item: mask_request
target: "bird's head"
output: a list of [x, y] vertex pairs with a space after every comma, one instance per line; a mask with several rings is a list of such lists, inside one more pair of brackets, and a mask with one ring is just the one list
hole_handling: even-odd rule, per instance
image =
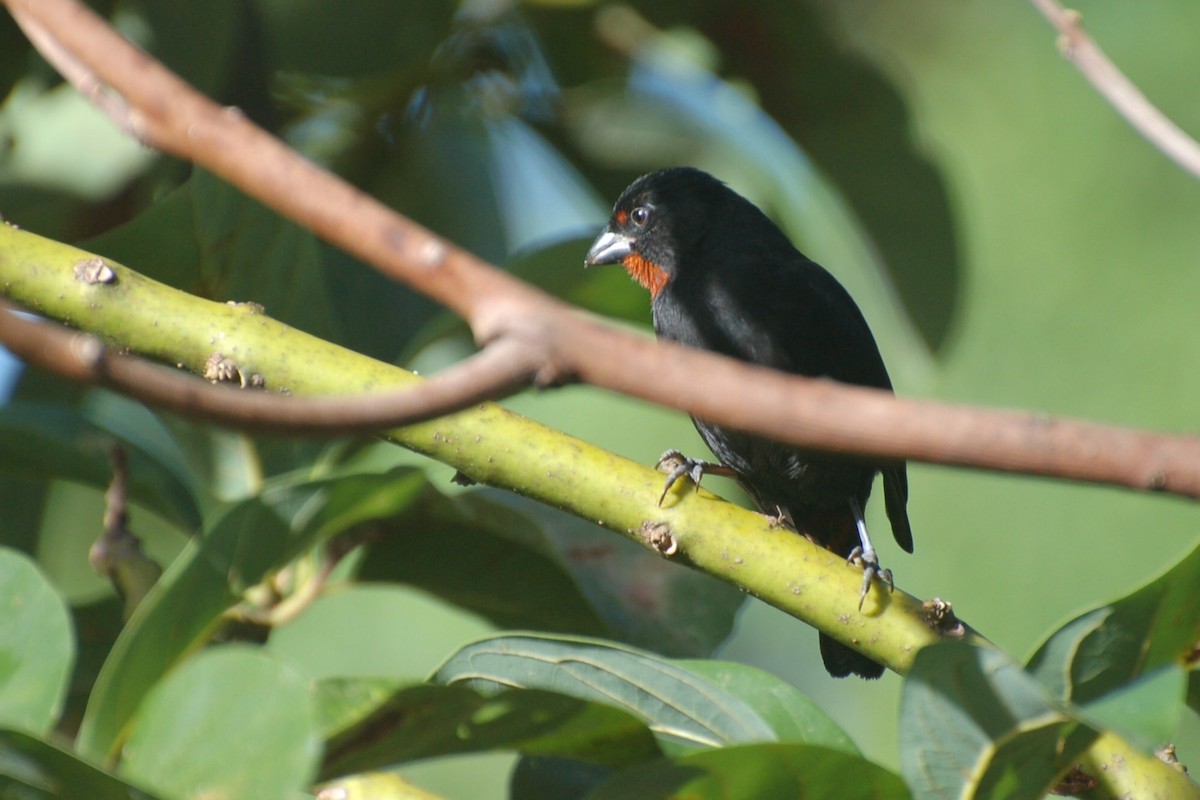
[[704, 236], [709, 229], [712, 215], [719, 212], [728, 196], [736, 196], [723, 184], [703, 171], [681, 167], [652, 172], [637, 179], [622, 193], [615, 205], [610, 219], [585, 256], [585, 266], [620, 263], [635, 280], [656, 296], [677, 276], [685, 256]]

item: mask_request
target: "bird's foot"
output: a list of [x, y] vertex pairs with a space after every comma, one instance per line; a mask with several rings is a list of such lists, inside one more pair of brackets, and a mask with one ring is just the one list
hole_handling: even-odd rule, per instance
[[791, 520], [788, 514], [780, 506], [776, 505], [776, 509], [774, 514], [764, 512], [760, 512], [772, 530], [781, 527], [792, 528]]
[[658, 502], [661, 506], [667, 494], [678, 481], [685, 477], [690, 478], [697, 490], [704, 475], [709, 474], [733, 476], [733, 471], [721, 464], [696, 460], [686, 456], [678, 450], [670, 449], [663, 453], [656, 465], [657, 469], [667, 473], [666, 481]]
[[873, 549], [866, 549], [857, 545], [849, 554], [847, 562], [863, 568], [863, 579], [858, 607], [861, 612], [866, 597], [869, 593], [872, 581], [877, 578], [888, 587], [889, 592], [894, 591], [893, 575], [890, 569], [881, 568], [877, 555]]

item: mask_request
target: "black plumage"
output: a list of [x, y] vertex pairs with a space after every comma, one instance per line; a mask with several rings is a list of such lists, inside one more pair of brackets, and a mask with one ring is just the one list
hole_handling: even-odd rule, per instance
[[[803, 255], [761, 210], [707, 173], [690, 168], [673, 168], [644, 175], [629, 186], [617, 201], [609, 224], [588, 253], [587, 264], [620, 263], [651, 293], [655, 332], [662, 338], [787, 372], [891, 390], [890, 379], [869, 326], [851, 296], [829, 272]], [[905, 463], [873, 464], [860, 460], [817, 454], [695, 419], [696, 428], [721, 464], [729, 468], [765, 514], [781, 513], [791, 526], [837, 553], [848, 556], [860, 543], [861, 510], [869, 498], [875, 476], [882, 471], [886, 509], [897, 543], [910, 553], [913, 545], [906, 507], [908, 491]], [[881, 674], [882, 666], [822, 634], [821, 649], [826, 668], [836, 677], [854, 673], [873, 679]]]

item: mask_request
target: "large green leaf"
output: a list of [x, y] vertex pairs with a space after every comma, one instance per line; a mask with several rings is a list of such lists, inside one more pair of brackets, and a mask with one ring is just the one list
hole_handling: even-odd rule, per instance
[[238, 46], [253, 45], [243, 38], [251, 23], [246, 6], [234, 0], [215, 0], [200, 7], [190, 4], [154, 3], [129, 7], [121, 5], [117, 21], [128, 36], [131, 32], [141, 45], [201, 92], [229, 103], [229, 96], [259, 77], [246, 74], [248, 63], [237, 59]]
[[648, 553], [643, 547], [556, 509], [507, 492], [485, 489], [462, 498], [477, 519], [505, 520], [505, 510], [521, 515], [512, 522], [526, 526], [525, 536], [536, 536], [540, 547], [562, 565], [603, 622], [605, 637], [670, 656], [708, 656], [731, 634], [738, 611], [747, 597], [731, 586]]
[[1039, 798], [1098, 736], [1012, 661], [994, 649], [947, 641], [919, 651], [903, 688], [900, 723], [901, 767], [908, 784], [917, 797], [942, 798], [970, 797], [1012, 800]]
[[54, 726], [62, 707], [74, 657], [74, 641], [69, 617], [65, 604], [27, 556], [0, 546], [0, 726], [41, 733]]
[[219, 625], [221, 614], [238, 600], [243, 577], [253, 577], [254, 572], [239, 572], [238, 554], [278, 550], [288, 535], [287, 524], [272, 511], [257, 503], [247, 503], [237, 506], [217, 521], [204, 538], [193, 541], [167, 570], [138, 607], [114, 645], [97, 678], [81, 727], [77, 745], [82, 754], [103, 763], [114, 756], [132, 715], [155, 683], [188, 653], [203, 645]]
[[480, 516], [470, 505], [429, 490], [405, 512], [380, 523], [380, 536], [370, 543], [358, 573], [359, 580], [400, 582], [416, 586], [460, 607], [474, 612], [502, 627], [525, 627], [594, 633], [603, 629], [595, 610], [585, 601], [565, 570], [539, 546], [538, 533], [529, 522], [496, 506]]
[[1200, 546], [1162, 575], [1110, 604], [1082, 613], [1059, 628], [1038, 649], [1029, 662], [1028, 671], [1060, 700], [1076, 702], [1092, 722], [1117, 731], [1150, 749], [1174, 735], [1187, 698], [1186, 669], [1200, 635], [1200, 608], [1195, 600], [1195, 587], [1200, 584]]
[[107, 772], [81, 759], [74, 754], [55, 745], [21, 732], [0, 729], [0, 790], [4, 797], [21, 798], [25, 800], [78, 800], [83, 797], [92, 800], [155, 800], [155, 795]]
[[376, 74], [403, 64], [426, 65], [436, 45], [449, 31], [456, 7], [441, 0], [412, 0], [401, 5], [377, 0], [351, 0], [331, 6], [320, 3], [298, 6], [290, 0], [261, 0], [253, 5], [260, 18], [263, 53], [270, 69], [306, 72], [321, 75], [352, 76]]
[[630, 714], [608, 704], [543, 690], [510, 690], [499, 693], [474, 691], [464, 686], [411, 685], [381, 697], [379, 683], [341, 680], [321, 683], [324, 712], [333, 724], [325, 729], [329, 740], [323, 773], [325, 777], [384, 768], [422, 758], [451, 754], [506, 749], [534, 755], [567, 757], [607, 765], [624, 765], [657, 757], [661, 754], [646, 726]]
[[431, 491], [403, 514], [381, 523], [386, 534], [370, 546], [358, 576], [366, 580], [395, 580], [418, 586], [507, 628], [526, 628], [604, 636], [673, 655], [707, 655], [728, 635], [744, 596], [726, 585], [648, 554], [643, 548], [578, 519], [507, 493], [483, 488], [448, 499]]
[[778, 738], [766, 720], [747, 702], [710, 681], [674, 663], [634, 649], [591, 640], [529, 635], [510, 635], [486, 639], [467, 646], [451, 657], [431, 678], [437, 683], [468, 686], [488, 695], [511, 688], [542, 689], [590, 701], [605, 703], [625, 711], [649, 726], [664, 747], [677, 751], [738, 743], [772, 741]]
[[1150, 672], [1117, 689], [1081, 706], [1081, 715], [1094, 727], [1112, 730], [1147, 752], [1152, 752], [1175, 736], [1184, 711], [1184, 703], [1187, 693], [1188, 673], [1180, 665], [1169, 665]]
[[100, 761], [111, 757], [125, 734], [126, 725], [148, 691], [184, 656], [204, 644], [220, 624], [222, 613], [238, 600], [244, 590], [306, 548], [367, 519], [391, 515], [404, 507], [425, 483], [420, 473], [404, 471], [382, 476], [358, 476], [278, 488], [261, 497], [238, 503], [213, 522], [203, 538], [191, 543], [165, 573], [129, 621], [100, 672], [80, 730], [78, 745], [81, 753]]
[[861, 758], [842, 751], [807, 745], [783, 744], [757, 744], [723, 748], [695, 753], [667, 762], [662, 762], [623, 771], [586, 795], [587, 800], [622, 800], [633, 797], [649, 800], [792, 800], [796, 798], [837, 798], [847, 800], [906, 800], [912, 796], [899, 777]]
[[1183, 666], [1193, 655], [1196, 642], [1200, 640], [1200, 603], [1196, 603], [1196, 587], [1200, 585], [1200, 550], [1199, 546], [1165, 573], [1129, 594], [1102, 607], [1085, 612], [1064, 625], [1043, 643], [1029, 661], [1028, 670], [1060, 698], [1080, 703], [1093, 702], [1124, 686], [1137, 677], [1169, 665]]
[[254, 648], [230, 646], [205, 652], [182, 666], [150, 692], [132, 722], [132, 731], [123, 751], [120, 774], [172, 797], [237, 797], [286, 800], [308, 786], [316, 770], [320, 752], [311, 687], [300, 675]]
[[842, 751], [854, 755], [860, 755], [859, 750], [841, 728], [814, 702], [795, 688], [763, 670], [735, 662], [711, 660], [684, 660], [677, 663], [746, 702], [768, 723], [779, 741], [814, 745]]
[[[448, 686], [411, 686], [392, 691], [393, 682], [378, 680], [339, 680], [322, 682], [324, 728], [331, 739], [324, 775], [380, 768], [428, 756], [502, 748], [536, 757], [543, 770], [580, 772], [562, 759], [583, 760], [601, 765], [621, 766], [642, 761], [659, 754], [648, 734], [653, 730], [667, 746], [677, 750], [681, 741], [712, 746], [733, 741], [785, 739], [823, 745], [857, 756], [853, 746], [821, 711], [772, 676], [740, 665], [703, 662], [674, 663], [603, 643], [524, 636], [503, 636], [466, 646], [435, 673], [435, 680]], [[587, 776], [604, 775], [604, 770], [583, 769]]]

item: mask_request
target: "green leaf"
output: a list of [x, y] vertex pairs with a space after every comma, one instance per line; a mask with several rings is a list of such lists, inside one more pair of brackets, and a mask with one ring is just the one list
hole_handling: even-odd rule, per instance
[[849, 737], [820, 707], [794, 687], [771, 674], [757, 668], [733, 662], [709, 660], [683, 660], [676, 663], [743, 700], [755, 710], [770, 726], [779, 741], [817, 745], [855, 755], [862, 755]]
[[1061, 698], [1080, 703], [1090, 703], [1122, 687], [1137, 677], [1168, 665], [1184, 665], [1200, 637], [1200, 607], [1195, 598], [1196, 587], [1200, 585], [1200, 550], [1199, 546], [1162, 575], [1131, 593], [1103, 607], [1086, 612], [1065, 625], [1047, 639], [1029, 661], [1028, 670]]
[[[513, 524], [522, 526], [537, 544], [567, 571], [568, 575], [603, 623], [602, 637], [670, 656], [708, 656], [731, 634], [738, 610], [745, 604], [746, 595], [732, 587], [703, 574], [655, 556], [642, 547], [582, 519], [512, 493], [485, 488], [462, 499], [478, 519], [511, 519]], [[520, 515], [511, 518], [506, 511]]]
[[317, 681], [315, 699], [318, 727], [323, 738], [330, 739], [343, 735], [379, 709], [390, 697], [407, 687], [404, 680], [397, 678], [338, 677]]
[[530, 635], [509, 635], [487, 639], [468, 645], [452, 656], [431, 678], [435, 682], [450, 685], [462, 684], [488, 694], [511, 688], [539, 688], [620, 708], [646, 724], [659, 739], [660, 745], [678, 750], [776, 739], [773, 730], [749, 703], [685, 668], [642, 651], [593, 640]]
[[286, 800], [309, 785], [315, 772], [320, 752], [313, 701], [308, 683], [293, 671], [254, 648], [231, 646], [208, 651], [182, 665], [149, 694], [133, 721], [133, 728], [123, 752], [121, 774], [172, 797], [238, 797]]
[[317, 5], [300, 9], [289, 0], [269, 0], [255, 5], [254, 12], [260, 18], [264, 47], [260, 57], [267, 59], [270, 70], [287, 69], [326, 75], [351, 76], [376, 73], [395, 68], [397, 64], [427, 65], [433, 49], [449, 30], [455, 7], [439, 0], [415, 0], [401, 4], [371, 0], [348, 0], [336, 6]]
[[76, 633], [77, 653], [63, 718], [71, 720], [81, 720], [100, 671], [116, 640], [125, 626], [124, 605], [121, 599], [110, 593], [105, 595], [103, 599], [83, 605], [79, 604], [71, 606], [72, 623]]
[[100, 672], [79, 733], [79, 752], [100, 761], [110, 758], [121, 739], [126, 725], [148, 690], [185, 655], [204, 644], [220, 624], [222, 613], [238, 600], [243, 591], [308, 547], [353, 525], [378, 515], [387, 516], [401, 509], [425, 482], [419, 472], [399, 471], [385, 476], [353, 476], [273, 489], [262, 496], [235, 505], [212, 523], [203, 539], [193, 541], [167, 570], [131, 618]]
[[1187, 691], [1188, 673], [1181, 666], [1169, 665], [1147, 674], [1114, 691], [1083, 705], [1081, 710], [1090, 724], [1114, 731], [1149, 753], [1171, 739], [1176, 733], [1182, 714]]
[[580, 518], [508, 492], [486, 489], [465, 499], [476, 507], [476, 516], [483, 517], [498, 506], [520, 513], [530, 531], [540, 538], [538, 546], [562, 566], [603, 623], [601, 636], [669, 656], [709, 656], [731, 635], [739, 608], [744, 606], [747, 595], [696, 570], [688, 570], [650, 553], [646, 549]]
[[591, 702], [549, 691], [526, 690], [480, 693], [464, 686], [417, 685], [400, 688], [376, 704], [380, 683], [340, 680], [320, 684], [327, 723], [332, 710], [336, 729], [326, 729], [329, 734], [323, 777], [382, 768], [418, 759], [451, 754], [507, 749], [535, 755], [568, 757], [601, 764], [621, 765], [658, 757], [660, 753], [647, 727], [629, 714], [607, 704]]
[[[241, 44], [248, 24], [246, 7], [234, 0], [215, 0], [200, 7], [189, 4], [149, 4], [130, 7], [119, 6], [125, 19], [117, 19], [126, 31], [150, 29], [143, 32], [146, 41], [138, 42], [197, 90], [209, 96], [223, 96], [229, 83], [235, 86], [248, 82], [250, 76], [245, 74], [248, 65], [237, 60], [237, 46]], [[126, 15], [139, 16], [137, 23], [132, 23]]]
[[[143, 173], [156, 156], [106, 120], [105, 114], [67, 82], [51, 81], [27, 74], [14, 83], [7, 84], [0, 119], [8, 145], [0, 161], [0, 180], [7, 186], [15, 184], [56, 190], [68, 195], [81, 196], [95, 202], [108, 198]], [[6, 215], [43, 204], [51, 198], [32, 192], [15, 199], [14, 206], [9, 209], [6, 195]], [[59, 204], [60, 210], [69, 211], [71, 204]]]
[[197, 497], [181, 464], [156, 445], [143, 447], [142, 442], [120, 441], [109, 431], [88, 421], [76, 411], [35, 403], [15, 401], [0, 408], [0, 472], [26, 478], [73, 480], [101, 489], [107, 488], [112, 476], [109, 453], [118, 440], [126, 450], [130, 480], [129, 497], [187, 531], [198, 529], [201, 517]]
[[84, 797], [90, 800], [155, 800], [156, 796], [81, 759], [73, 753], [24, 733], [8, 730], [0, 730], [0, 787], [5, 797], [45, 800], [77, 800]]
[[1111, 609], [1106, 607], [1092, 610], [1079, 615], [1058, 629], [1043, 643], [1025, 668], [1055, 697], [1065, 701], [1070, 700], [1074, 688], [1071, 671], [1082, 644], [1087, 638], [1102, 630], [1106, 621], [1111, 615]]
[[[266, 647], [275, 655], [313, 679], [424, 676], [450, 652], [462, 644], [490, 633], [492, 628], [476, 616], [453, 607], [422, 591], [396, 584], [368, 583], [343, 584], [339, 581], [334, 583], [300, 615], [273, 629]], [[313, 647], [313, 641], [321, 641], [322, 647]]]
[[0, 725], [42, 734], [53, 726], [62, 708], [74, 658], [74, 641], [67, 607], [27, 555], [0, 546]]
[[112, 757], [126, 732], [126, 726], [148, 691], [187, 653], [201, 646], [217, 628], [221, 614], [237, 600], [244, 580], [260, 570], [240, 571], [239, 555], [278, 551], [289, 531], [286, 523], [257, 500], [237, 505], [215, 522], [205, 538], [191, 542], [141, 603], [118, 638], [97, 679], [80, 731], [77, 746], [82, 755], [103, 762]]
[[604, 783], [586, 796], [588, 800], [622, 800], [633, 797], [646, 800], [677, 798], [681, 800], [792, 800], [796, 798], [837, 798], [847, 800], [906, 800], [912, 796], [899, 777], [861, 758], [842, 751], [806, 745], [786, 744], [755, 744], [698, 752], [673, 760], [625, 770]]
[[382, 522], [386, 534], [370, 546], [359, 573], [360, 579], [403, 581], [492, 620], [497, 626], [595, 635], [615, 639], [673, 655], [707, 655], [729, 634], [737, 608], [745, 601], [743, 594], [710, 578], [654, 557], [638, 546], [586, 522], [511, 494], [485, 488], [448, 499], [431, 490], [403, 514]]
[[520, 759], [512, 771], [509, 784], [509, 800], [577, 800], [614, 773], [614, 768], [567, 758], [527, 756]]
[[550, 554], [530, 521], [497, 505], [445, 498], [432, 490], [405, 515], [386, 521], [386, 534], [370, 547], [359, 573], [360, 579], [400, 581], [424, 589], [451, 603], [480, 614], [499, 626], [599, 633], [605, 629], [595, 610], [587, 603], [563, 566]]
[[1057, 702], [1031, 676], [996, 650], [947, 641], [920, 650], [904, 685], [901, 704], [900, 732], [902, 773], [916, 796], [936, 798], [1040, 798], [1097, 736]]

